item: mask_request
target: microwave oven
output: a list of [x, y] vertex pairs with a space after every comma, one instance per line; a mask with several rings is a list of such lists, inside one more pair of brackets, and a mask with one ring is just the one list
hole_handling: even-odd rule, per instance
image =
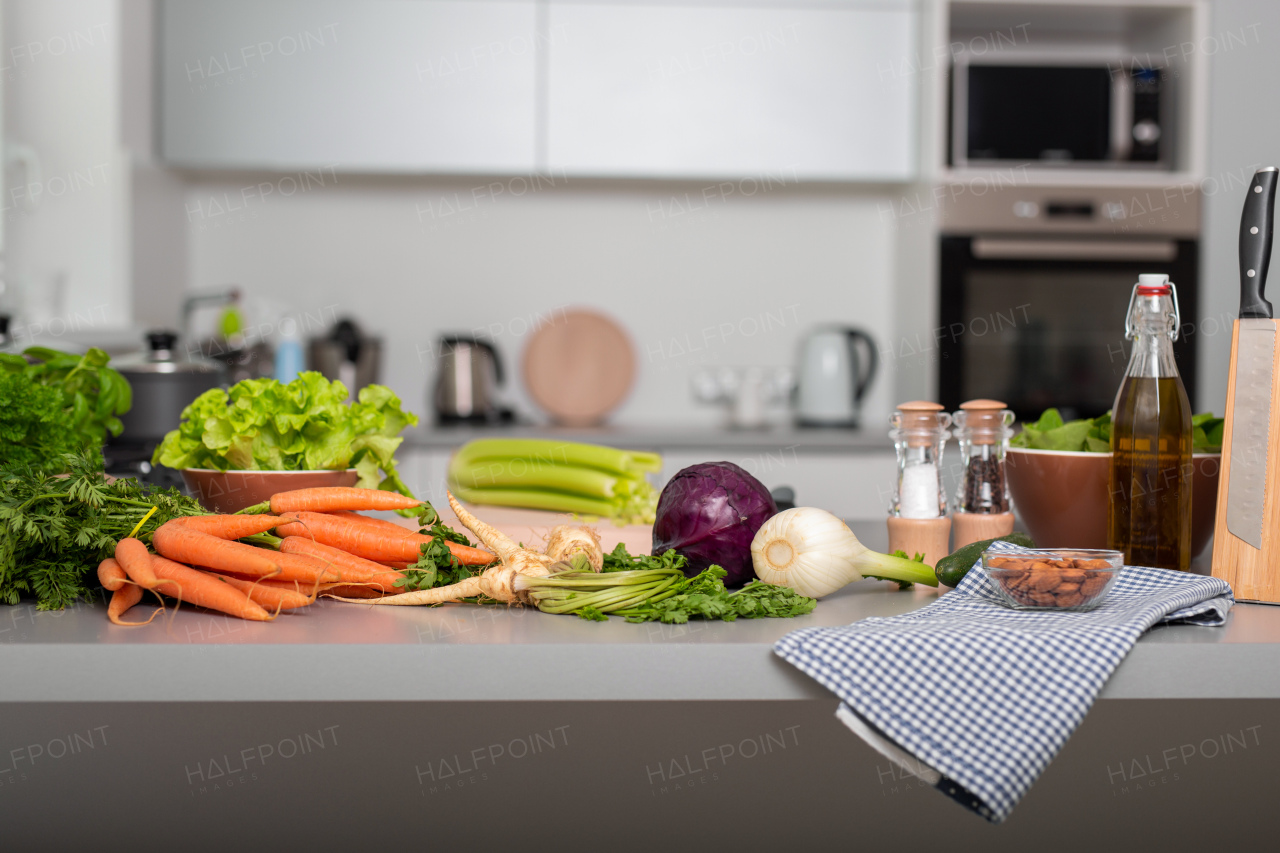
[[1050, 167], [1130, 168], [1149, 169], [1170, 168], [1171, 150], [1165, 92], [1165, 75], [1161, 69], [1136, 67], [1117, 61], [1028, 58], [996, 62], [958, 56], [952, 72], [950, 160], [956, 167], [1025, 164]]

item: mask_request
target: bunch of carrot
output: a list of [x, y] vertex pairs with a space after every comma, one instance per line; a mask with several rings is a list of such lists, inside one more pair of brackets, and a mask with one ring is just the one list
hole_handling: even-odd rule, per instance
[[[264, 513], [181, 517], [163, 524], [152, 536], [153, 555], [140, 540], [130, 537], [118, 541], [114, 556], [103, 561], [97, 570], [102, 586], [113, 592], [107, 615], [116, 624], [147, 624], [123, 621], [124, 612], [141, 600], [145, 590], [246, 619], [268, 622], [283, 610], [305, 607], [322, 592], [349, 597], [375, 597], [400, 590], [394, 583], [406, 577], [398, 570], [418, 560], [421, 546], [433, 540], [393, 523], [361, 515], [359, 511], [413, 509], [421, 503], [393, 492], [352, 488], [319, 488], [277, 493], [268, 504], [251, 507]], [[463, 565], [484, 566], [495, 561], [493, 553], [452, 542], [446, 544]], [[248, 537], [275, 547], [260, 547], [235, 540]], [[274, 530], [276, 537], [262, 535]]]

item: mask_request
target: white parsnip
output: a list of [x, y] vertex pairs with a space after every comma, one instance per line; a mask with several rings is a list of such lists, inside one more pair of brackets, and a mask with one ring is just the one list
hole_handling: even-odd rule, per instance
[[580, 555], [585, 558], [592, 571], [599, 573], [603, 567], [603, 553], [598, 532], [593, 528], [577, 526], [559, 525], [552, 530], [547, 542], [546, 555], [555, 563], [572, 561], [574, 557]]

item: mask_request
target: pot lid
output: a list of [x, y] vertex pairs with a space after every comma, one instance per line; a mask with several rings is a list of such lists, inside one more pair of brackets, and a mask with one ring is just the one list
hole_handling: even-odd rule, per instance
[[124, 374], [175, 374], [179, 373], [218, 374], [223, 372], [221, 365], [201, 358], [195, 359], [190, 358], [176, 346], [178, 335], [172, 331], [162, 330], [153, 330], [146, 333], [147, 348], [140, 352], [123, 357], [111, 366]]

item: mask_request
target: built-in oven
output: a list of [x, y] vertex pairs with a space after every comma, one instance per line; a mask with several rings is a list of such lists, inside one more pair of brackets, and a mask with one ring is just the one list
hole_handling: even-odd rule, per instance
[[1173, 349], [1187, 393], [1195, 400], [1198, 294], [1199, 193], [1141, 189], [1096, 191], [1018, 188], [955, 205], [947, 213], [940, 245], [938, 401], [951, 411], [966, 399], [987, 398], [1004, 401], [1020, 420], [1033, 419], [1052, 405], [1067, 418], [1097, 416], [1110, 408], [1127, 366], [1130, 343], [1124, 339], [1124, 320], [1133, 287], [1140, 273], [1164, 273], [1176, 286], [1183, 329]]

